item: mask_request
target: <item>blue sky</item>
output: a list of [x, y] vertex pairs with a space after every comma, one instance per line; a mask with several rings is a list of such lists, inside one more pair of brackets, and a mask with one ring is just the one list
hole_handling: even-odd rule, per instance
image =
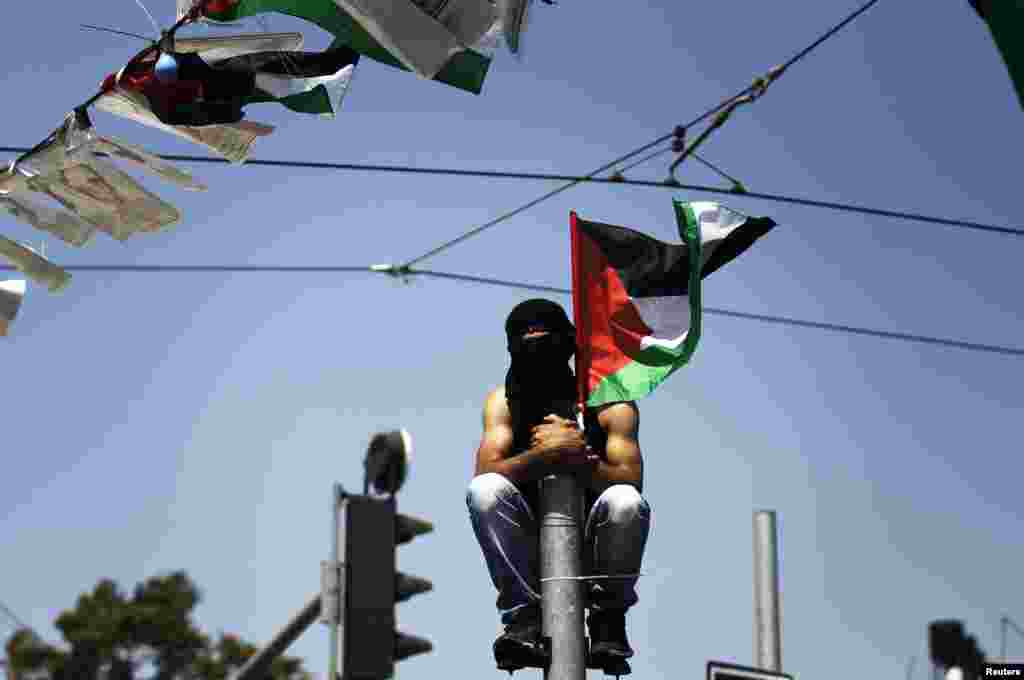
[[[436, 591], [400, 606], [401, 627], [434, 640], [436, 652], [401, 663], [399, 678], [493, 675], [494, 595], [463, 506], [486, 392], [502, 381], [507, 362], [502, 324], [509, 309], [531, 293], [426, 278], [403, 284], [377, 274], [78, 274], [59, 296], [33, 286], [9, 337], [0, 342], [4, 473], [0, 474], [0, 598], [52, 641], [56, 616], [103, 577], [128, 587], [158, 572], [186, 568], [206, 594], [195, 615], [200, 626], [264, 641], [319, 588], [319, 561], [328, 556], [330, 484], [359, 487], [364, 448], [373, 432], [403, 426], [415, 437], [415, 460], [399, 506], [436, 522], [437, 532], [400, 549], [401, 569], [433, 578]], [[1019, 433], [1024, 365], [1019, 358], [708, 316], [695, 360], [639, 405], [653, 524], [637, 606], [629, 615], [636, 678], [701, 678], [707, 659], [752, 662], [752, 511], [767, 507], [780, 513], [784, 669], [803, 678], [901, 677], [914, 654], [924, 679], [925, 625], [932, 618], [961, 617], [991, 655], [998, 653], [1000, 615], [1023, 619]], [[269, 105], [251, 106], [247, 117], [279, 126], [254, 149], [257, 158], [583, 173], [672, 129], [794, 53], [856, 7], [853, 3], [650, 2], [536, 6], [523, 60], [500, 54], [478, 98], [368, 61], [361, 64], [343, 113], [330, 122]], [[907, 3], [884, 0], [736, 114], [702, 152], [754, 190], [1018, 226], [1022, 114], [995, 46], [966, 0]], [[433, 269], [568, 287], [568, 212], [674, 239], [671, 198], [718, 200], [742, 212], [773, 217], [780, 227], [705, 283], [706, 306], [1021, 347], [1024, 328], [1015, 276], [1024, 241], [1017, 237], [666, 189], [582, 185], [426, 262]], [[185, 213], [177, 227], [121, 243], [102, 238], [79, 252], [49, 240], [46, 253], [61, 264], [205, 264], [362, 265], [407, 260], [548, 190], [549, 183], [199, 165], [189, 168], [212, 189], [200, 195], [146, 182]], [[32, 146], [138, 49], [131, 39], [78, 30], [81, 22], [146, 33], [150, 23], [131, 0], [70, 6], [45, 0], [20, 4], [0, 26], [5, 105], [1, 145]], [[92, 117], [99, 131], [165, 154], [202, 154], [200, 148], [98, 112]], [[327, 660], [327, 630], [318, 624], [291, 648], [322, 678]], [[318, 28], [272, 16], [270, 30], [303, 30], [311, 50], [328, 44]], [[5, 218], [0, 233], [38, 244], [45, 236]], [[664, 179], [665, 157], [630, 171], [630, 178]], [[680, 179], [698, 184], [718, 181], [700, 166], [683, 166]], [[174, 18], [171, 0], [146, 0], [162, 24]], [[1010, 655], [1024, 656], [1024, 640], [1010, 639]]]

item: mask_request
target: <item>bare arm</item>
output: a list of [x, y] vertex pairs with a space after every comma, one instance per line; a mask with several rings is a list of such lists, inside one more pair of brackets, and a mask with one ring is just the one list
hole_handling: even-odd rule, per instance
[[642, 492], [643, 476], [643, 461], [638, 439], [639, 423], [639, 412], [634, 402], [621, 402], [609, 406], [598, 414], [598, 421], [607, 434], [606, 449], [606, 460], [599, 461], [591, 469], [590, 487], [598, 494], [611, 485], [623, 483], [632, 485]]
[[[500, 474], [513, 482], [523, 482], [535, 480], [556, 471], [562, 466], [585, 456], [585, 443], [581, 434], [573, 426], [553, 424], [542, 426], [544, 434], [540, 437], [534, 437], [528, 450], [512, 456], [514, 437], [510, 413], [505, 398], [504, 389], [498, 388], [489, 395], [485, 404], [483, 416], [483, 437], [476, 456], [475, 475], [493, 472]], [[551, 417], [551, 423], [561, 420]]]

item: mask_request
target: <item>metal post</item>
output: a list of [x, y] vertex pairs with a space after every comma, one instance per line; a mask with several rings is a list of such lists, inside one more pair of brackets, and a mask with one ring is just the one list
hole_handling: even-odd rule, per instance
[[321, 593], [317, 592], [314, 596], [298, 614], [261, 649], [242, 666], [234, 677], [234, 680], [255, 680], [264, 676], [272, 662], [277, 658], [311, 625], [316, 621], [320, 614], [321, 608]]
[[584, 604], [580, 579], [582, 550], [582, 495], [575, 477], [563, 475], [545, 477], [541, 482], [540, 495], [541, 516], [540, 533], [540, 564], [543, 634], [551, 639], [551, 663], [545, 674], [545, 680], [584, 680], [586, 675], [586, 654], [583, 631]]
[[[340, 515], [344, 492], [340, 484], [335, 483], [332, 487], [331, 498], [331, 519], [332, 523], [331, 538], [331, 555], [330, 559], [335, 566], [340, 561], [339, 548]], [[339, 624], [332, 622], [329, 626], [329, 655], [327, 680], [337, 680], [338, 674]]]
[[776, 515], [774, 511], [761, 510], [754, 513], [753, 521], [754, 531], [754, 584], [755, 666], [778, 673], [782, 671], [781, 652], [781, 617], [779, 599], [779, 588]]
[[1006, 657], [1007, 645], [1007, 635], [1008, 617], [1004, 615], [1000, 620], [1001, 637], [1000, 654], [1001, 663], [1006, 663], [1007, 659]]
[[1024, 630], [1012, 619], [1008, 616], [1003, 615], [1002, 649], [1002, 657], [1004, 662], [1007, 662], [1006, 635], [1007, 631], [1011, 629], [1024, 640]]

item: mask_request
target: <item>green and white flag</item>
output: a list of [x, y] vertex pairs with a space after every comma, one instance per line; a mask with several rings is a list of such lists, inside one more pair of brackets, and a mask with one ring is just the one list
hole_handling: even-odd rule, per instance
[[228, 22], [270, 12], [294, 16], [315, 24], [336, 36], [336, 44], [342, 44], [367, 57], [388, 65], [401, 68], [475, 94], [479, 94], [492, 59], [492, 53], [503, 23], [489, 0], [422, 0], [421, 5], [431, 5], [436, 16], [430, 16], [431, 8], [419, 6], [411, 0], [382, 0], [375, 2], [364, 0], [178, 0], [179, 19], [198, 2], [204, 3], [201, 16], [209, 21]]
[[500, 27], [497, 9], [489, 0], [349, 0], [336, 0], [339, 6], [354, 19], [409, 70], [426, 79], [433, 79], [451, 59], [472, 45], [478, 45], [485, 41], [494, 44], [495, 33]]

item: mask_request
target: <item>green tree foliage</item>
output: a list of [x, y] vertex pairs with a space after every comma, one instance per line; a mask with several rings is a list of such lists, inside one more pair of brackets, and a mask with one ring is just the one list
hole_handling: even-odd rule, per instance
[[[154, 577], [136, 586], [130, 598], [111, 580], [101, 580], [91, 592], [80, 595], [74, 608], [60, 614], [55, 623], [67, 645], [63, 650], [38, 639], [30, 630], [19, 630], [8, 641], [6, 648], [12, 680], [226, 680], [259, 649], [231, 634], [220, 633], [216, 640], [200, 632], [190, 615], [202, 596], [183, 570], [166, 575]], [[272, 665], [264, 680], [311, 680], [300, 659], [280, 656]]]

